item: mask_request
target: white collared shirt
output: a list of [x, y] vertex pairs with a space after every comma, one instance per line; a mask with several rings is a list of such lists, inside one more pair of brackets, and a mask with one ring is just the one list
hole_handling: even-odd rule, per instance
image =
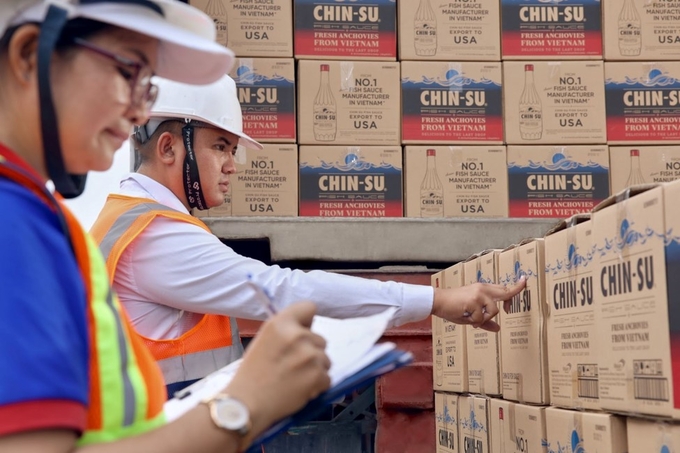
[[[248, 275], [271, 295], [276, 305], [282, 307], [299, 300], [311, 300], [317, 304], [317, 313], [327, 317], [348, 318], [376, 313], [393, 306], [398, 308], [391, 325], [398, 325], [423, 319], [431, 313], [433, 301], [433, 289], [429, 286], [377, 281], [321, 271], [306, 272], [273, 266], [237, 254], [212, 234], [195, 225], [158, 216], [128, 247], [120, 258], [113, 285], [138, 333], [153, 339], [176, 338], [192, 327], [199, 317], [194, 314], [213, 313], [248, 319], [265, 320], [266, 313], [255, 292], [247, 282]], [[169, 189], [150, 178], [133, 172], [121, 181], [119, 194], [150, 199], [181, 212], [188, 213], [187, 209]]]

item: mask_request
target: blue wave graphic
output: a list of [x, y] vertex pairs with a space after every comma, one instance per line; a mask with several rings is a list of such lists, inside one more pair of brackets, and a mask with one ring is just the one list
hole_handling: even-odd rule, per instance
[[407, 88], [452, 88], [456, 89], [471, 88], [483, 88], [488, 89], [494, 87], [500, 88], [501, 84], [484, 77], [478, 80], [467, 77], [463, 74], [454, 69], [449, 69], [446, 73], [444, 78], [439, 77], [433, 78], [423, 76], [419, 79], [412, 79], [408, 77], [401, 78], [402, 87]]
[[583, 446], [583, 439], [575, 429], [571, 433], [569, 441], [567, 444], [563, 445], [558, 441], [556, 442], [557, 446], [553, 446], [546, 439], [542, 439], [541, 444], [542, 447], [546, 448], [547, 453], [586, 453], [586, 452]]
[[294, 80], [275, 74], [271, 77], [265, 76], [254, 71], [249, 66], [242, 65], [237, 70], [237, 75], [233, 78], [237, 84], [247, 85], [266, 84], [294, 84]]
[[651, 228], [645, 227], [644, 231], [639, 231], [633, 228], [634, 224], [628, 221], [628, 219], [624, 219], [621, 223], [617, 237], [613, 238], [605, 238], [604, 244], [598, 245], [597, 250], [600, 256], [604, 256], [611, 252], [619, 253], [629, 247], [635, 245], [645, 245], [649, 240], [658, 239], [663, 239], [665, 244], [667, 240], [667, 234], [662, 233], [658, 233]]
[[494, 284], [493, 279], [487, 276], [486, 277], [480, 269], [478, 272], [477, 270], [476, 280], [477, 282], [481, 283]]
[[680, 245], [680, 236], [676, 235], [672, 228], [668, 230], [667, 230], [664, 235], [664, 244], [667, 248], [668, 247], [672, 245]]
[[444, 408], [443, 413], [438, 413], [436, 414], [436, 418], [437, 422], [441, 423], [450, 424], [456, 424], [456, 420], [455, 417], [453, 417], [449, 411], [448, 406], [444, 406]]
[[570, 244], [568, 248], [566, 259], [558, 259], [553, 263], [547, 263], [544, 272], [547, 274], [557, 275], [561, 273], [588, 267], [588, 265], [592, 263], [596, 250], [596, 246], [593, 245], [590, 250], [588, 250], [584, 253], [580, 253], [579, 249], [574, 244]]
[[662, 72], [662, 69], [655, 68], [650, 71], [646, 77], [642, 77], [634, 78], [626, 76], [623, 81], [617, 81], [611, 78], [606, 78], [605, 85], [622, 86], [636, 88], [662, 87], [673, 88], [680, 87], [680, 79], [671, 76], [666, 72]]
[[528, 164], [520, 164], [514, 161], [508, 163], [508, 169], [529, 169], [533, 170], [544, 169], [550, 171], [564, 171], [583, 170], [594, 171], [599, 170], [604, 171], [608, 171], [608, 168], [599, 163], [590, 160], [584, 164], [580, 163], [569, 158], [560, 153], [558, 153], [553, 156], [552, 162], [544, 161], [537, 161], [529, 160]]
[[504, 285], [517, 283], [522, 276], [525, 276], [527, 280], [534, 277], [537, 277], [537, 273], [532, 269], [524, 270], [520, 262], [516, 261], [514, 265], [514, 274], [510, 274], [506, 273], [504, 276], [499, 278], [499, 283]]
[[470, 419], [461, 419], [460, 425], [462, 428], [467, 429], [474, 431], [481, 432], [487, 432], [487, 428], [484, 424], [477, 420], [474, 410], [470, 410]]
[[352, 161], [348, 163], [332, 162], [328, 162], [321, 160], [321, 165], [313, 165], [307, 162], [300, 163], [300, 170], [308, 169], [337, 170], [341, 172], [358, 171], [364, 171], [377, 169], [384, 171], [394, 171], [401, 172], [401, 168], [395, 166], [390, 163], [381, 162], [380, 164], [374, 164], [369, 162], [357, 160], [358, 161]]

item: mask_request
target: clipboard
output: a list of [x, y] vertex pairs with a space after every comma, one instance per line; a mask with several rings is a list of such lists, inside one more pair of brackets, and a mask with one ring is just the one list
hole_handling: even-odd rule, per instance
[[414, 356], [409, 352], [397, 349], [393, 349], [382, 356], [361, 370], [348, 377], [310, 402], [302, 409], [296, 413], [280, 421], [268, 429], [256, 439], [245, 453], [257, 453], [261, 451], [260, 447], [281, 433], [292, 427], [311, 421], [322, 413], [325, 407], [337, 401], [341, 398], [362, 387], [373, 382], [378, 377], [402, 367], [412, 362]]

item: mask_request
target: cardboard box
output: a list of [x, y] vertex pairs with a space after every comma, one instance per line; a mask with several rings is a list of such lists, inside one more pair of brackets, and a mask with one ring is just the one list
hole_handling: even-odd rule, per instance
[[510, 452], [527, 453], [537, 451], [546, 451], [541, 447], [546, 437], [545, 414], [545, 408], [525, 405], [498, 399], [490, 399], [489, 423], [490, 427], [491, 452], [498, 453]]
[[[486, 395], [500, 395], [502, 391], [500, 373], [501, 368], [500, 347], [500, 334], [484, 330], [467, 327], [468, 384], [470, 392]], [[471, 258], [464, 262], [464, 281], [466, 285], [477, 283], [498, 283], [497, 264], [499, 250], [490, 250]], [[495, 320], [500, 323], [499, 318], [503, 316], [501, 312]]]
[[508, 146], [509, 213], [510, 217], [566, 218], [579, 213], [588, 212], [600, 202], [609, 196], [609, 154], [607, 146]]
[[680, 7], [680, 0], [666, 0], [662, 2], [655, 2], [648, 0], [603, 0], [604, 28], [604, 55], [606, 60], [680, 60]]
[[300, 215], [318, 217], [403, 217], [402, 178], [402, 150], [400, 146], [380, 147], [300, 146]]
[[238, 58], [231, 73], [236, 83], [243, 117], [243, 131], [250, 136], [261, 142], [294, 143], [296, 139], [295, 82], [295, 68], [293, 59]]
[[610, 176], [612, 193], [616, 193], [627, 187], [638, 184], [670, 182], [680, 178], [680, 146], [611, 146], [610, 151]]
[[197, 217], [258, 216], [274, 216], [281, 217], [298, 215], [298, 179], [297, 146], [289, 144], [264, 144], [264, 150], [242, 149], [246, 156], [244, 164], [236, 164], [236, 173], [230, 176], [230, 188], [225, 201], [222, 206], [203, 211], [193, 211]]
[[500, 10], [498, 0], [478, 0], [474, 2], [438, 2], [431, 0], [413, 1], [398, 1], [399, 33], [399, 60], [455, 60], [500, 61]]
[[[443, 336], [443, 319], [433, 315], [431, 316], [432, 328], [432, 346], [434, 370], [433, 375], [433, 390], [442, 390], [444, 373]], [[431, 275], [431, 286], [436, 289], [437, 288], [444, 288], [444, 272], [440, 271]]]
[[680, 425], [674, 424], [670, 424], [657, 421], [632, 418], [627, 418], [627, 431], [628, 453], [646, 453], [650, 452], [671, 453], [676, 452], [680, 441]]
[[246, 164], [238, 165], [236, 173], [230, 177], [232, 192], [232, 216], [297, 216], [298, 211], [297, 194], [298, 190], [297, 155], [297, 145], [281, 145], [267, 144], [262, 151], [246, 149]]
[[298, 76], [299, 144], [347, 145], [398, 145], [400, 141], [400, 115], [399, 64], [386, 62], [338, 62], [300, 61]]
[[485, 397], [475, 396], [460, 396], [458, 402], [459, 448], [459, 452], [482, 453], [490, 453], [489, 430], [489, 399]]
[[588, 214], [580, 214], [561, 222], [545, 235], [546, 310], [548, 315], [547, 322], [547, 338], [550, 381], [550, 403], [555, 406], [583, 409], [599, 409], [597, 335], [595, 320], [595, 308], [593, 304], [593, 270], [594, 246], [592, 233], [592, 223]]
[[677, 202], [680, 196], [680, 186], [676, 183], [652, 188], [637, 186], [615, 196], [600, 204], [593, 213], [594, 240], [596, 245], [594, 299], [597, 327], [599, 385], [601, 407], [607, 410], [676, 417], [680, 414], [680, 392], [672, 372], [678, 366], [680, 353], [676, 342], [677, 306], [676, 240], [679, 222]]
[[392, 0], [358, 0], [342, 3], [325, 0], [294, 0], [295, 10], [295, 39], [294, 48], [295, 58], [316, 59], [351, 59], [396, 60], [397, 35], [396, 24], [396, 2]]
[[[467, 334], [467, 326], [453, 323], [443, 319], [437, 318], [441, 321], [442, 335], [442, 346], [443, 368], [442, 383], [440, 387], [434, 389], [462, 393], [467, 392], [469, 387], [468, 382]], [[457, 264], [448, 268], [443, 271], [443, 287], [451, 289], [463, 286], [464, 282], [463, 278], [464, 268], [463, 262]]]
[[635, 62], [606, 62], [605, 67], [605, 80], [607, 123], [607, 136], [609, 144], [649, 144], [680, 143], [680, 62], [643, 63]]
[[545, 306], [544, 240], [540, 238], [526, 241], [520, 245], [512, 247], [500, 253], [498, 260], [498, 282], [506, 286], [517, 284], [523, 275], [527, 280], [526, 288], [512, 298], [509, 312], [502, 312], [500, 342], [501, 352], [502, 388], [503, 398], [524, 403], [549, 404], [548, 369], [546, 319]]
[[406, 146], [404, 150], [405, 200], [405, 217], [508, 217], [508, 188], [506, 150], [504, 146]]
[[402, 118], [402, 143], [408, 143], [503, 144], [502, 79], [501, 63], [422, 62], [403, 61], [401, 66]]
[[189, 0], [189, 4], [202, 10], [214, 19], [217, 30], [217, 42], [230, 48], [238, 57], [293, 57], [293, 9], [291, 0], [268, 0], [264, 1], [240, 0]]
[[628, 453], [626, 438], [626, 425], [625, 418], [609, 414], [592, 412], [572, 411], [550, 407], [545, 409], [547, 442], [546, 448], [548, 453], [572, 452], [623, 453]]
[[541, 0], [501, 0], [502, 34], [502, 60], [541, 59], [600, 59], [602, 55], [602, 17], [600, 0], [561, 0], [557, 2]]
[[505, 130], [507, 144], [587, 144], [606, 143], [605, 93], [603, 83], [603, 63], [578, 61], [546, 62], [503, 62], [505, 94], [504, 93]]
[[458, 395], [454, 394], [435, 392], [435, 413], [437, 444], [436, 453], [458, 453], [458, 437], [459, 432], [458, 421]]

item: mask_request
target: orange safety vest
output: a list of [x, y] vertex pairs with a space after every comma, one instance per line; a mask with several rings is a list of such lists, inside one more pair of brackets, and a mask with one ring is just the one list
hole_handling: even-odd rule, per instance
[[159, 369], [150, 353], [129, 324], [121, 308], [117, 296], [112, 292], [101, 253], [93, 240], [82, 228], [71, 212], [47, 190], [40, 181], [17, 165], [10, 163], [0, 155], [0, 176], [11, 180], [33, 192], [55, 212], [71, 244], [86, 290], [88, 330], [89, 334], [89, 399], [86, 430], [77, 442], [81, 445], [108, 442], [146, 432], [166, 422], [162, 406], [166, 400], [165, 386]]
[[[178, 338], [159, 340], [141, 336], [161, 367], [166, 383], [169, 384], [202, 378], [242, 357], [243, 351], [235, 319], [225, 316], [205, 313], [199, 323]], [[110, 195], [102, 211], [91, 229], [91, 233], [99, 245], [105, 258], [111, 281], [114, 282], [118, 261], [129, 244], [142, 233], [147, 226], [157, 217], [164, 217], [198, 226], [209, 232], [208, 226], [196, 218], [158, 203], [150, 199], [130, 197], [121, 195]]]

